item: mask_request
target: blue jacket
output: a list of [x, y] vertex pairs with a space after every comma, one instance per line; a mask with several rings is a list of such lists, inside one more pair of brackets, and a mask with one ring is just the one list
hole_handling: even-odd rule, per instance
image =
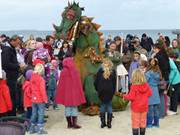
[[178, 84], [179, 82], [180, 84], [180, 73], [178, 69], [177, 68], [177, 67], [172, 59], [170, 57], [169, 61], [170, 65], [170, 69], [169, 82], [174, 85]]
[[149, 105], [161, 104], [160, 103], [160, 99], [158, 87], [158, 84], [160, 80], [160, 74], [156, 72], [153, 72], [151, 69], [149, 72], [148, 70], [145, 74], [147, 81], [152, 90], [152, 96], [148, 98], [150, 99], [148, 101]]

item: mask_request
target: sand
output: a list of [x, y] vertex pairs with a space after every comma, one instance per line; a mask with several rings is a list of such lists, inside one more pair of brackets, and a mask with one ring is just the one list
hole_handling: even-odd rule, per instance
[[[100, 128], [100, 124], [99, 117], [97, 116], [89, 117], [91, 116], [86, 116], [80, 113], [78, 119], [79, 119], [78, 123], [82, 126], [82, 128], [77, 130], [73, 129], [67, 129], [67, 125], [66, 120], [64, 116], [64, 107], [60, 106], [60, 110], [51, 110], [46, 112], [49, 116], [48, 121], [46, 124], [46, 128], [48, 132], [48, 135], [130, 135], [132, 134], [131, 129], [131, 122], [130, 111], [129, 106], [126, 111], [119, 112], [115, 112], [114, 115], [115, 119], [114, 117], [112, 124], [112, 129], [108, 129], [106, 128], [102, 129]], [[180, 135], [180, 115], [170, 116], [160, 120], [160, 128], [157, 128], [147, 129], [147, 134], [145, 135]], [[179, 113], [180, 111], [180, 106], [178, 109]], [[27, 135], [29, 135], [28, 132]]]

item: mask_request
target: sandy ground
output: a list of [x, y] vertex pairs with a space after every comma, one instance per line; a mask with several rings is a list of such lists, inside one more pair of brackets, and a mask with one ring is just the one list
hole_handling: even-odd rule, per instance
[[[46, 128], [48, 132], [48, 135], [131, 135], [131, 122], [130, 111], [129, 106], [126, 111], [120, 112], [115, 112], [114, 115], [115, 119], [114, 117], [112, 124], [112, 129], [108, 129], [106, 128], [102, 129], [100, 128], [100, 124], [99, 117], [97, 116], [89, 117], [91, 116], [86, 116], [80, 113], [79, 115], [79, 119], [78, 123], [82, 126], [82, 128], [77, 130], [71, 129], [67, 129], [66, 127], [67, 125], [66, 120], [64, 116], [64, 107], [60, 107], [60, 110], [56, 111], [52, 110], [46, 112], [49, 116], [48, 121], [46, 124]], [[173, 116], [169, 116], [164, 119], [160, 119], [160, 128], [157, 128], [147, 129], [147, 135], [180, 135], [180, 114], [179, 115]], [[180, 112], [180, 106], [178, 110]], [[27, 135], [29, 135], [28, 132]]]

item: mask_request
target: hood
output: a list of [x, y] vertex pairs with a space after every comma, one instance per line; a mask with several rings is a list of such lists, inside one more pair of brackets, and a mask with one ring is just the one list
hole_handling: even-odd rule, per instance
[[23, 90], [28, 89], [26, 88], [30, 86], [30, 81], [25, 81], [23, 85]]
[[133, 85], [133, 86], [135, 90], [141, 92], [139, 93], [144, 93], [148, 92], [149, 87], [148, 83], [144, 83], [146, 84], [138, 85]]
[[74, 62], [73, 58], [69, 57], [67, 59], [66, 57], [63, 61], [63, 67], [66, 68], [75, 68], [76, 67]]
[[8, 84], [6, 82], [6, 80], [0, 80], [0, 85]]

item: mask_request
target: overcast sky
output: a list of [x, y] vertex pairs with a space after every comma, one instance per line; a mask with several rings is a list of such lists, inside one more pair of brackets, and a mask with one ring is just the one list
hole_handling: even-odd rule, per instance
[[[106, 29], [106, 30], [113, 29], [115, 30], [120, 29], [169, 29], [180, 28], [180, 0], [74, 0], [79, 2], [82, 7], [85, 7], [84, 15], [95, 17], [95, 22], [101, 24], [103, 30]], [[31, 29], [36, 30], [52, 30], [52, 23], [60, 23], [61, 19], [61, 14], [67, 4], [68, 0], [0, 0], [0, 30], [22, 30], [26, 29], [31, 30]]]

